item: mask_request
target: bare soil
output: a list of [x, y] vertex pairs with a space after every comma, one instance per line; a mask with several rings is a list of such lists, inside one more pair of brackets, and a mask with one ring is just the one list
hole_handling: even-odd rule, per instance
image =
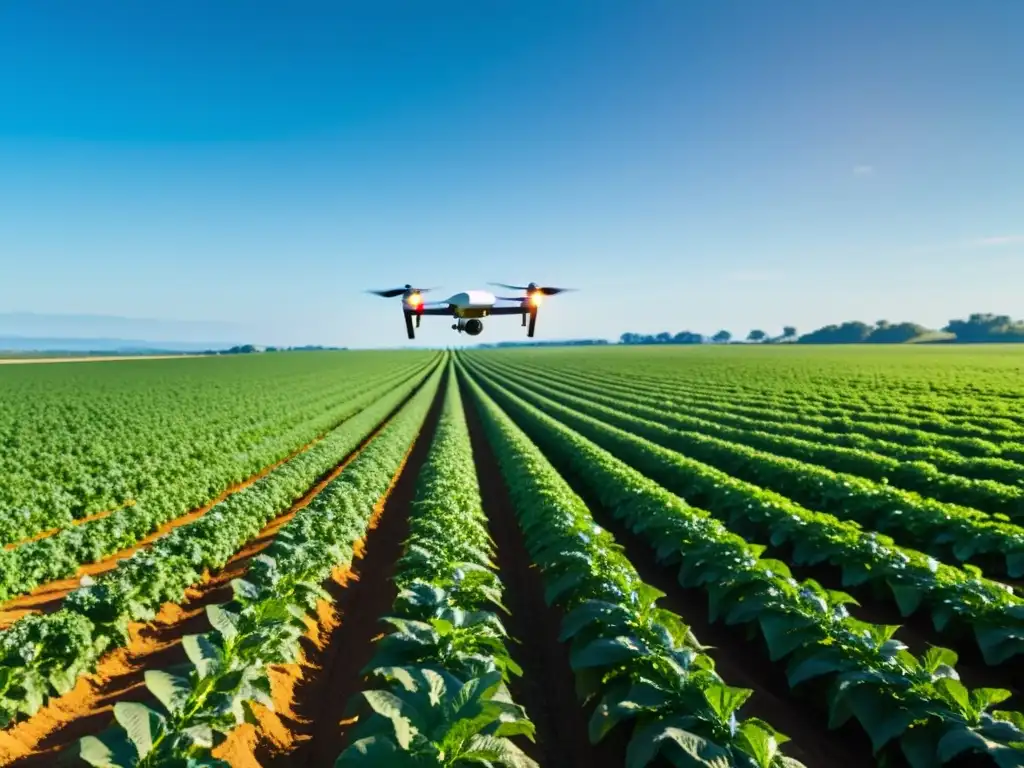
[[350, 727], [356, 723], [347, 708], [365, 686], [361, 671], [371, 660], [375, 650], [374, 642], [387, 628], [380, 620], [390, 613], [398, 592], [393, 581], [397, 561], [402, 554], [408, 533], [409, 508], [415, 496], [417, 479], [428, 454], [444, 400], [444, 389], [442, 385], [418, 435], [384, 500], [376, 508], [366, 537], [357, 545], [353, 562], [343, 583], [336, 581], [326, 586], [333, 599], [333, 620], [324, 626], [322, 643], [305, 649], [304, 662], [291, 668], [280, 684], [287, 693], [289, 714], [280, 721], [288, 735], [273, 737], [260, 728], [253, 756], [256, 764], [267, 767], [332, 766], [336, 758], [348, 746]]

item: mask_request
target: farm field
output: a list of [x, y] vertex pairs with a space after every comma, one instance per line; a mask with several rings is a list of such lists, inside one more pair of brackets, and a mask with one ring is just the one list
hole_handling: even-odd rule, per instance
[[766, 347], [635, 347], [319, 353], [4, 367], [0, 384], [0, 766], [455, 766], [841, 768], [860, 766], [1024, 766], [1024, 352], [1011, 347]]

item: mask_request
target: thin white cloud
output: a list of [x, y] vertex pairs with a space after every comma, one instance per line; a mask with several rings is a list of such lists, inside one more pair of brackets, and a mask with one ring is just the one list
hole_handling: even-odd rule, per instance
[[1024, 243], [1024, 235], [1006, 235], [1002, 236], [992, 236], [979, 239], [973, 244], [980, 246], [997, 246]]
[[860, 177], [872, 176], [875, 172], [874, 166], [868, 165], [858, 165], [853, 168], [853, 175]]

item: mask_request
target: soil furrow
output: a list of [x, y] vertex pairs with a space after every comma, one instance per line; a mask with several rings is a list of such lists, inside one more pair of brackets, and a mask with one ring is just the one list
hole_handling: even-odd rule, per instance
[[624, 763], [626, 733], [621, 729], [614, 731], [598, 746], [591, 745], [588, 735], [587, 713], [575, 693], [575, 683], [570, 664], [568, 646], [558, 640], [563, 615], [560, 610], [545, 603], [543, 583], [526, 550], [504, 479], [473, 402], [473, 396], [460, 380], [463, 399], [484, 509], [496, 545], [499, 573], [504, 589], [504, 602], [511, 614], [503, 617], [511, 639], [510, 653], [523, 670], [522, 677], [512, 679], [510, 689], [515, 701], [523, 706], [536, 728], [536, 744], [520, 745], [542, 766], [564, 768], [620, 768]]
[[324, 476], [286, 512], [269, 523], [215, 574], [206, 574], [202, 582], [186, 591], [184, 603], [164, 603], [153, 622], [130, 624], [130, 643], [103, 656], [94, 672], [83, 676], [69, 693], [52, 699], [36, 715], [0, 733], [0, 766], [51, 766], [57, 755], [86, 735], [96, 735], [112, 723], [112, 709], [115, 702], [150, 698], [143, 679], [145, 670], [163, 668], [188, 661], [180, 642], [186, 635], [210, 631], [205, 614], [205, 606], [226, 602], [232, 598], [231, 580], [244, 575], [250, 560], [269, 546], [277, 532], [339, 475], [379, 433], [405, 403], [406, 399], [351, 453]]
[[427, 457], [444, 401], [445, 383], [441, 384], [421, 431], [392, 481], [391, 488], [383, 501], [376, 506], [366, 537], [358, 543], [352, 565], [342, 578], [325, 585], [334, 602], [331, 619], [321, 623], [321, 642], [305, 649], [303, 663], [289, 666], [275, 681], [275, 701], [283, 698], [286, 714], [270, 723], [274, 729], [262, 724], [253, 738], [251, 764], [272, 768], [296, 768], [300, 766], [331, 766], [348, 743], [349, 704], [365, 686], [361, 670], [370, 662], [375, 650], [374, 642], [387, 628], [380, 620], [391, 612], [397, 593], [393, 580], [397, 561], [402, 554], [409, 527], [408, 517], [420, 471]]

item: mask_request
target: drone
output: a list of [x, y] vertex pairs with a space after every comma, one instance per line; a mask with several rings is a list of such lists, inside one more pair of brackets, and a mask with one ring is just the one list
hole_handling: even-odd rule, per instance
[[[425, 302], [422, 295], [437, 288], [420, 288], [407, 284], [400, 288], [381, 290], [372, 290], [367, 292], [386, 298], [402, 297], [402, 304], [408, 338], [412, 340], [423, 316], [447, 316], [455, 318], [456, 322], [451, 326], [453, 330], [473, 336], [479, 335], [483, 330], [483, 318], [501, 315], [519, 315], [522, 319], [522, 326], [528, 328], [527, 337], [534, 337], [538, 310], [543, 298], [576, 289], [542, 286], [532, 282], [525, 286], [517, 286], [500, 283], [490, 283], [510, 290], [525, 291], [525, 295], [513, 297], [495, 296], [492, 292], [484, 290], [470, 290], [457, 293], [442, 301]], [[496, 306], [499, 301], [516, 303], [511, 306]]]

